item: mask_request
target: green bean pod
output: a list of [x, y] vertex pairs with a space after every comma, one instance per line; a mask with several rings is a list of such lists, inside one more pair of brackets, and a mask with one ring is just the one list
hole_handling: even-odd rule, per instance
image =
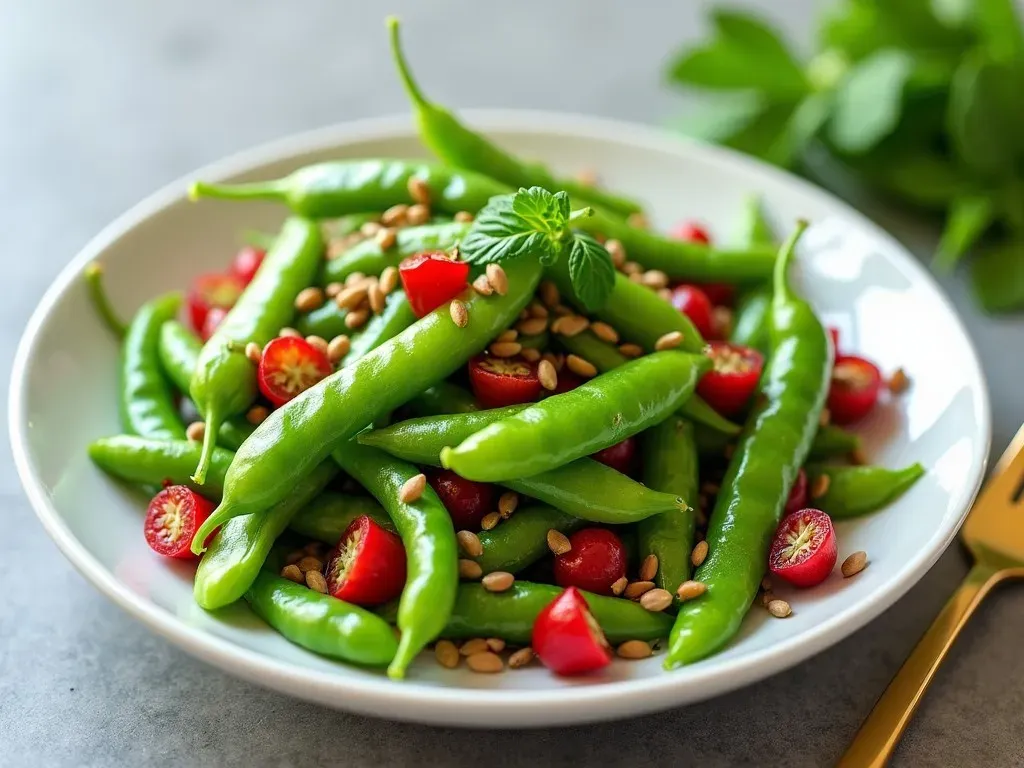
[[344, 282], [349, 275], [357, 272], [367, 275], [379, 275], [389, 266], [397, 267], [404, 258], [426, 251], [448, 251], [464, 237], [469, 228], [469, 223], [448, 222], [397, 229], [394, 245], [384, 250], [375, 238], [370, 238], [356, 244], [335, 258], [325, 261], [319, 282], [324, 285], [334, 282]]
[[831, 378], [831, 342], [810, 306], [792, 291], [786, 274], [798, 239], [807, 224], [801, 222], [782, 249], [775, 273], [771, 331], [771, 350], [761, 383], [761, 394], [731, 459], [709, 521], [707, 536], [709, 555], [693, 577], [707, 586], [706, 594], [681, 604], [670, 638], [665, 668], [700, 660], [720, 648], [735, 635], [756, 594], [765, 566], [769, 545], [786, 500], [816, 433]]
[[[158, 351], [163, 371], [179, 391], [185, 394], [189, 392], [190, 383], [203, 345], [198, 337], [177, 320], [168, 320], [161, 325]], [[243, 418], [236, 417], [225, 421], [221, 426], [218, 437], [218, 445], [235, 451], [256, 427]]]
[[834, 520], [850, 519], [875, 512], [890, 504], [901, 496], [924, 475], [924, 467], [916, 463], [901, 469], [896, 470], [872, 466], [848, 466], [808, 465], [806, 471], [812, 487], [823, 474], [829, 478], [828, 488], [824, 495], [814, 499], [813, 506], [825, 511]]
[[[563, 592], [561, 587], [545, 584], [517, 581], [508, 590], [499, 593], [489, 592], [479, 583], [464, 583], [460, 585], [450, 619], [439, 636], [454, 639], [463, 639], [477, 637], [497, 637], [512, 643], [528, 645], [531, 641], [534, 622], [542, 610]], [[654, 640], [667, 636], [672, 624], [671, 617], [664, 613], [648, 611], [634, 601], [582, 592], [588, 606], [610, 643], [617, 644], [631, 639]], [[394, 609], [390, 605], [380, 612], [389, 620], [393, 614]]]
[[362, 608], [314, 591], [264, 569], [258, 575], [246, 593], [245, 598], [254, 612], [288, 640], [315, 653], [353, 663], [382, 667], [391, 661], [397, 649], [397, 642], [391, 627], [378, 616]]
[[[547, 471], [502, 481], [502, 485], [552, 506], [571, 516], [600, 523], [617, 524], [631, 523], [662, 513], [673, 514], [686, 508], [686, 501], [672, 494], [660, 493], [645, 487], [613, 469], [589, 458], [582, 458]], [[526, 410], [529, 406], [519, 405], [489, 410], [408, 420], [382, 429], [361, 433], [358, 438], [360, 443], [373, 446], [399, 458], [417, 464], [438, 466], [444, 446], [460, 443], [480, 431]]]
[[114, 310], [104, 286], [104, 272], [102, 266], [99, 262], [90, 262], [84, 269], [84, 278], [89, 298], [98, 316], [111, 333], [119, 339], [124, 337], [127, 331], [127, 326]]
[[349, 352], [343, 360], [343, 364], [350, 364], [396, 336], [418, 320], [404, 292], [397, 291], [388, 296], [385, 309], [370, 320], [360, 333], [353, 337]]
[[326, 162], [304, 167], [283, 178], [269, 181], [233, 184], [212, 184], [196, 181], [189, 190], [191, 199], [212, 198], [236, 200], [269, 200], [286, 204], [298, 215], [316, 219], [331, 218], [366, 209], [383, 211], [397, 204], [411, 204], [419, 201], [410, 193], [410, 180], [417, 180], [425, 185], [432, 210], [453, 215], [461, 211], [476, 213], [494, 196], [515, 191], [482, 175], [426, 162], [383, 159], [364, 159], [360, 160]]
[[[630, 359], [621, 353], [615, 346], [599, 339], [591, 331], [585, 331], [573, 336], [558, 336], [559, 343], [569, 352], [583, 358], [591, 363], [602, 373], [615, 369], [627, 363]], [[720, 415], [695, 393], [680, 408], [679, 413], [690, 420], [707, 426], [726, 435], [734, 435], [740, 432], [740, 426]]]
[[333, 546], [337, 544], [351, 523], [360, 516], [367, 516], [386, 529], [394, 531], [395, 525], [380, 504], [373, 497], [338, 493], [329, 491], [321, 494], [306, 505], [292, 518], [288, 525], [289, 529], [303, 536], [321, 541]]
[[483, 548], [483, 554], [475, 559], [485, 573], [504, 571], [514, 574], [551, 553], [546, 538], [547, 532], [552, 529], [567, 534], [585, 526], [587, 521], [574, 517], [542, 504], [530, 504], [519, 509], [509, 518], [490, 530], [477, 533]]
[[530, 300], [540, 278], [540, 266], [528, 258], [510, 262], [505, 270], [509, 286], [506, 296], [484, 296], [468, 291], [463, 298], [470, 321], [463, 329], [453, 323], [447, 304], [437, 309], [366, 356], [346, 366], [270, 414], [239, 449], [227, 475], [223, 501], [195, 535], [192, 551], [201, 552], [204, 536], [233, 516], [263, 511], [289, 494], [291, 487], [334, 449], [369, 423], [385, 415], [460, 368], [512, 322]]
[[247, 410], [258, 394], [256, 367], [244, 354], [244, 346], [250, 341], [264, 347], [284, 326], [289, 325], [294, 315], [294, 301], [299, 292], [312, 283], [322, 258], [323, 246], [319, 225], [311, 221], [293, 217], [286, 221], [274, 246], [267, 254], [259, 270], [201, 350], [189, 390], [192, 399], [204, 416], [206, 425], [201, 458], [192, 478], [201, 485], [223, 420]]
[[730, 342], [764, 351], [767, 343], [769, 316], [771, 305], [771, 291], [766, 287], [762, 286], [751, 290], [742, 295], [737, 304], [733, 326], [730, 336]]
[[381, 503], [394, 523], [405, 547], [407, 560], [407, 577], [398, 608], [398, 626], [401, 631], [398, 649], [388, 669], [388, 677], [402, 679], [408, 666], [425, 646], [436, 638], [448, 621], [455, 599], [459, 580], [458, 551], [453, 524], [448, 511], [431, 487], [425, 487], [420, 497], [408, 503], [400, 499], [403, 484], [420, 473], [416, 467], [397, 460], [376, 449], [350, 441], [331, 452], [334, 460]]
[[298, 512], [315, 498], [338, 472], [336, 465], [329, 461], [321, 464], [309, 475], [297, 483], [292, 493], [264, 514], [242, 516], [230, 520], [217, 532], [200, 562], [195, 576], [193, 593], [197, 603], [206, 610], [213, 610], [230, 604], [243, 597], [256, 578], [275, 542]]
[[483, 173], [515, 188], [539, 186], [552, 190], [564, 190], [574, 198], [588, 204], [601, 206], [622, 216], [640, 212], [641, 208], [636, 202], [571, 180], [557, 179], [543, 165], [523, 163], [478, 133], [465, 126], [448, 110], [427, 100], [412, 75], [400, 44], [398, 19], [390, 16], [387, 21], [393, 59], [411, 105], [421, 140], [437, 156], [450, 165]]
[[95, 440], [88, 447], [89, 456], [98, 467], [107, 473], [122, 480], [139, 485], [161, 487], [166, 481], [173, 485], [185, 485], [214, 501], [221, 496], [225, 476], [233, 457], [232, 451], [217, 447], [213, 452], [206, 483], [200, 487], [190, 478], [201, 451], [201, 446], [193, 441], [145, 438], [131, 435], [120, 435]]
[[557, 469], [574, 460], [611, 446], [661, 421], [692, 395], [698, 381], [711, 365], [710, 358], [674, 351], [664, 351], [641, 357], [585, 383], [571, 391], [549, 397], [497, 422], [470, 436], [455, 447], [445, 447], [440, 454], [441, 465], [468, 479], [485, 482], [507, 481]]
[[176, 315], [181, 305], [181, 293], [173, 292], [144, 303], [132, 320], [122, 343], [121, 356], [120, 416], [123, 430], [130, 434], [159, 439], [185, 439], [185, 426], [175, 406], [172, 389], [162, 370], [159, 355], [159, 339], [162, 324]]
[[[674, 415], [644, 433], [642, 443], [644, 484], [653, 489], [673, 494], [688, 499], [696, 499], [700, 487], [697, 454], [692, 425], [678, 416]], [[694, 546], [695, 518], [692, 508], [678, 514], [658, 516], [641, 522], [638, 526], [638, 543], [640, 559], [652, 554], [658, 557], [658, 569], [654, 579], [657, 586], [674, 594], [681, 583], [689, 579], [691, 567], [691, 552]]]
[[447, 382], [440, 382], [412, 399], [407, 405], [416, 416], [429, 416], [468, 413], [480, 410], [479, 406], [472, 394], [461, 387]]
[[304, 336], [314, 335], [329, 340], [341, 334], [348, 334], [352, 332], [344, 322], [349, 310], [338, 306], [334, 300], [328, 299], [324, 304], [316, 309], [296, 315], [294, 322], [294, 326], [297, 331]]
[[814, 461], [822, 461], [834, 458], [849, 456], [861, 449], [862, 443], [859, 435], [836, 425], [828, 425], [819, 428], [812, 443], [808, 458]]

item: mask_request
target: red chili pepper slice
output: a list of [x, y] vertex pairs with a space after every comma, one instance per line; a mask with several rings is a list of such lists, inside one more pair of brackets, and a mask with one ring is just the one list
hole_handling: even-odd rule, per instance
[[837, 560], [837, 547], [835, 531], [831, 520], [827, 514], [817, 509], [807, 508], [787, 515], [780, 524], [771, 545], [769, 557], [769, 569], [773, 574], [798, 587], [810, 587], [821, 583], [831, 572]]
[[218, 308], [226, 311], [234, 306], [246, 285], [236, 276], [231, 274], [208, 273], [199, 276], [192, 282], [187, 297], [187, 303], [191, 325], [196, 333], [202, 334], [206, 326], [207, 316], [211, 309]]
[[449, 470], [437, 470], [428, 473], [428, 481], [444, 505], [451, 517], [456, 530], [464, 530], [475, 531], [480, 529], [483, 517], [495, 509], [495, 490], [491, 484], [478, 482], [466, 479]]
[[714, 335], [713, 318], [713, 305], [708, 296], [697, 286], [689, 284], [682, 284], [673, 289], [671, 297], [671, 302], [674, 307], [690, 319], [704, 338], [709, 338]]
[[259, 365], [257, 378], [260, 391], [276, 407], [283, 405], [331, 374], [333, 369], [326, 353], [301, 338], [295, 337], [279, 337], [272, 340], [264, 349]]
[[401, 539], [395, 534], [383, 528], [368, 516], [364, 515], [355, 519], [345, 531], [329, 558], [325, 573], [329, 593], [336, 598], [361, 606], [373, 606], [382, 604], [400, 596], [406, 580], [406, 555]]
[[735, 285], [724, 283], [697, 283], [696, 286], [702, 290], [714, 306], [732, 306], [734, 302], [736, 291]]
[[680, 222], [671, 232], [671, 235], [677, 239], [698, 243], [709, 244], [711, 241], [710, 237], [705, 228], [693, 221]]
[[786, 502], [784, 509], [784, 514], [788, 515], [801, 509], [805, 508], [808, 500], [808, 482], [805, 470], [801, 467]]
[[574, 373], [565, 366], [557, 375], [557, 385], [552, 394], [561, 394], [575, 389], [583, 384], [585, 380], [581, 377]]
[[850, 355], [838, 355], [834, 366], [831, 384], [827, 400], [827, 405], [833, 422], [842, 425], [853, 423], [867, 416], [877, 403], [883, 382], [880, 370], [871, 362], [861, 357]]
[[237, 277], [245, 285], [251, 282], [266, 256], [266, 250], [250, 246], [246, 246], [239, 250], [234, 257], [229, 269], [230, 273]]
[[633, 437], [629, 437], [619, 443], [592, 454], [592, 458], [624, 474], [630, 475], [635, 468], [637, 450], [637, 440]]
[[468, 365], [470, 384], [477, 401], [486, 409], [533, 402], [540, 398], [541, 388], [536, 366], [520, 357], [500, 358], [484, 355], [480, 355], [471, 359]]
[[714, 364], [714, 368], [703, 376], [697, 387], [698, 394], [719, 413], [728, 417], [734, 416], [743, 410], [756, 388], [763, 369], [764, 357], [756, 350], [727, 342], [713, 341], [709, 343], [707, 352]]
[[166, 557], [185, 559], [199, 559], [191, 550], [191, 543], [195, 533], [211, 514], [216, 505], [185, 486], [171, 485], [157, 493], [149, 503], [144, 523], [144, 534], [148, 545], [156, 553]]
[[613, 583], [626, 576], [627, 556], [624, 544], [616, 534], [604, 528], [584, 528], [570, 535], [571, 550], [554, 558], [554, 577], [557, 584], [564, 587], [575, 587], [598, 594], [611, 595]]
[[603, 632], [591, 613], [581, 593], [574, 587], [569, 587], [542, 610], [535, 621], [532, 634], [532, 647], [544, 665], [557, 674], [567, 676], [587, 673], [607, 666], [612, 660], [611, 650]]
[[212, 307], [206, 314], [200, 334], [201, 339], [205, 342], [209, 340], [228, 313], [228, 309], [217, 307]]
[[399, 266], [399, 272], [404, 289], [414, 313], [421, 318], [457, 296], [465, 289], [470, 270], [469, 264], [451, 259], [443, 252], [425, 252], [404, 259]]

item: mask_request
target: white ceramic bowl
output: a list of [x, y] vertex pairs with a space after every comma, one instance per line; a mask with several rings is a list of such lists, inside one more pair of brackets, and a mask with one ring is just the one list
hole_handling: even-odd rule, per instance
[[[162, 560], [149, 553], [140, 530], [145, 500], [110, 481], [91, 465], [84, 450], [91, 439], [119, 431], [115, 403], [117, 346], [89, 305], [79, 274], [90, 259], [104, 261], [114, 304], [126, 313], [157, 292], [187, 285], [191, 276], [227, 263], [242, 229], [274, 227], [285, 212], [276, 205], [186, 201], [184, 180], [155, 194], [102, 231], [64, 270], [34, 313], [16, 356], [10, 399], [11, 439], [21, 479], [44, 527], [78, 569], [106, 595], [181, 648], [234, 674], [303, 698], [362, 713], [447, 725], [516, 726], [560, 724], [621, 717], [704, 699], [770, 675], [821, 651], [871, 620], [909, 589], [952, 541], [982, 478], [990, 431], [986, 388], [970, 341], [948, 302], [925, 270], [893, 239], [836, 199], [803, 181], [735, 153], [686, 141], [640, 126], [553, 114], [480, 112], [467, 117], [503, 145], [524, 156], [543, 159], [567, 174], [595, 167], [609, 186], [643, 200], [659, 226], [687, 217], [704, 221], [719, 240], [727, 239], [744, 195], [762, 192], [771, 216], [780, 226], [804, 216], [813, 222], [801, 249], [797, 282], [827, 324], [841, 329], [843, 350], [863, 351], [888, 371], [902, 365], [913, 381], [912, 390], [861, 425], [872, 460], [892, 467], [920, 461], [929, 472], [903, 499], [878, 515], [839, 526], [840, 557], [861, 548], [869, 552], [870, 566], [853, 580], [834, 576], [813, 590], [787, 594], [795, 613], [784, 622], [753, 609], [736, 639], [720, 654], [675, 673], [662, 672], [659, 658], [636, 662], [616, 661], [605, 674], [581, 680], [559, 680], [538, 667], [492, 676], [442, 670], [424, 653], [405, 682], [323, 659], [290, 644], [255, 618], [242, 603], [215, 614], [204, 613], [191, 599], [191, 567]], [[407, 117], [353, 123], [292, 138], [235, 157], [197, 172], [192, 178], [238, 180], [276, 177], [304, 164], [331, 158], [423, 155]]]

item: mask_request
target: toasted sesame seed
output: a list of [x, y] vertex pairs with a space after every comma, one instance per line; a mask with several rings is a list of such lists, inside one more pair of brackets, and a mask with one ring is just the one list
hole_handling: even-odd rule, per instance
[[531, 317], [547, 319], [550, 315], [548, 308], [541, 303], [533, 300], [527, 309]]
[[473, 560], [465, 559], [459, 559], [458, 566], [460, 578], [472, 580], [479, 579], [482, 575], [482, 569], [480, 565]]
[[613, 594], [617, 596], [622, 594], [628, 585], [628, 581], [626, 577], [623, 576], [616, 580], [611, 586], [611, 590]]
[[380, 276], [378, 284], [382, 292], [387, 295], [394, 291], [398, 284], [400, 275], [397, 268], [393, 266], [388, 266], [383, 271]]
[[426, 223], [430, 217], [430, 210], [428, 206], [421, 203], [417, 203], [409, 207], [407, 211], [406, 222], [411, 226], [418, 226]]
[[518, 332], [514, 329], [508, 329], [499, 334], [495, 339], [496, 342], [500, 342], [515, 341], [518, 337]]
[[326, 594], [328, 590], [328, 586], [324, 575], [318, 570], [310, 570], [305, 573], [305, 584], [311, 589], [322, 594]]
[[560, 304], [560, 295], [558, 290], [553, 282], [545, 280], [540, 283], [539, 290], [539, 294], [544, 305], [550, 309]]
[[619, 240], [615, 239], [608, 239], [604, 245], [609, 254], [616, 269], [621, 269], [626, 261], [626, 255], [625, 248]]
[[327, 297], [332, 299], [338, 295], [344, 288], [344, 283], [335, 281], [330, 283], [324, 288], [324, 292]]
[[676, 596], [682, 601], [693, 599], [702, 595], [706, 592], [707, 586], [702, 582], [691, 580], [686, 580], [676, 589]]
[[505, 649], [507, 643], [501, 638], [493, 637], [486, 639], [487, 648], [495, 653], [499, 653]]
[[867, 564], [867, 555], [865, 551], [856, 551], [846, 558], [841, 565], [841, 571], [844, 578], [848, 578], [853, 576], [864, 570]]
[[619, 645], [615, 653], [621, 658], [633, 660], [647, 658], [652, 655], [652, 649], [648, 642], [641, 640], [628, 640]]
[[456, 222], [463, 223], [471, 223], [474, 219], [473, 214], [467, 211], [457, 211], [453, 217]]
[[406, 480], [403, 484], [399, 492], [399, 499], [402, 503], [409, 504], [413, 503], [421, 497], [426, 487], [426, 478], [424, 474], [420, 473]]
[[310, 555], [320, 558], [325, 546], [322, 542], [316, 541], [312, 541], [307, 543], [303, 546], [302, 550], [306, 555]]
[[411, 198], [417, 203], [424, 205], [429, 205], [430, 201], [430, 190], [426, 181], [418, 177], [410, 177], [407, 183], [407, 190]]
[[548, 359], [544, 359], [539, 362], [537, 372], [541, 384], [547, 391], [554, 391], [558, 385], [558, 380], [557, 373], [552, 363]]
[[467, 307], [465, 303], [459, 300], [452, 300], [449, 306], [449, 313], [452, 320], [457, 327], [463, 328], [467, 326], [469, 321], [469, 316]]
[[571, 544], [568, 538], [562, 533], [554, 529], [549, 529], [546, 535], [547, 545], [551, 552], [557, 556], [571, 551]]
[[490, 345], [488, 349], [491, 355], [502, 358], [515, 357], [522, 349], [522, 345], [517, 342], [497, 342]]
[[498, 503], [498, 509], [501, 516], [506, 519], [514, 513], [519, 503], [519, 497], [517, 493], [513, 491], [505, 491], [500, 497]]
[[320, 336], [314, 335], [305, 336], [305, 341], [312, 346], [326, 354], [328, 350], [328, 342]]
[[282, 569], [280, 575], [285, 578], [296, 583], [302, 584], [305, 583], [305, 576], [298, 566], [294, 564], [289, 564]]
[[666, 273], [660, 270], [652, 269], [643, 273], [643, 284], [648, 287], [654, 289], [662, 289], [668, 286], [669, 279]]
[[640, 605], [648, 611], [657, 612], [663, 611], [671, 605], [673, 598], [671, 593], [664, 589], [656, 588], [646, 592], [640, 597]]
[[259, 363], [262, 357], [262, 349], [260, 345], [254, 342], [248, 342], [245, 346], [245, 354], [248, 359], [255, 364]]
[[566, 364], [571, 371], [584, 378], [591, 378], [597, 375], [598, 371], [594, 365], [583, 358], [573, 354], [569, 354], [566, 359]]
[[346, 309], [351, 310], [355, 309], [367, 299], [368, 289], [364, 284], [347, 287], [338, 294], [335, 298], [335, 302], [339, 309]]
[[409, 209], [409, 205], [402, 203], [391, 206], [381, 214], [381, 223], [386, 226], [390, 227], [401, 226], [405, 221]]
[[773, 585], [771, 580], [769, 576], [765, 575], [762, 579], [760, 583], [760, 587], [762, 590], [769, 591], [772, 589]]
[[823, 473], [817, 476], [813, 481], [809, 490], [810, 499], [818, 499], [826, 495], [830, 487], [831, 479], [829, 475]]
[[658, 556], [652, 553], [645, 557], [641, 564], [638, 574], [640, 581], [652, 581], [657, 573], [659, 564]]
[[640, 283], [642, 280], [643, 267], [638, 263], [634, 261], [626, 261], [622, 266], [622, 271], [632, 279], [637, 278], [633, 281]]
[[672, 293], [671, 289], [667, 288], [663, 288], [655, 291], [656, 295], [661, 299], [667, 302], [671, 302], [672, 297]]
[[561, 371], [564, 364], [564, 356], [560, 354], [556, 354], [549, 352], [545, 352], [542, 356], [542, 360], [547, 360], [554, 367], [556, 371]]
[[462, 644], [459, 650], [460, 655], [465, 656], [469, 656], [478, 653], [484, 652], [488, 650], [486, 639], [482, 638], [471, 638]]
[[494, 290], [486, 275], [482, 274], [477, 277], [472, 283], [473, 289], [479, 294], [485, 296], [489, 296], [493, 294]]
[[380, 223], [375, 221], [370, 221], [362, 224], [360, 228], [360, 234], [365, 238], [374, 237], [382, 228]]
[[511, 588], [515, 580], [513, 574], [502, 571], [496, 571], [485, 575], [482, 579], [482, 584], [485, 589], [491, 592], [502, 592]]
[[376, 233], [375, 238], [378, 245], [382, 250], [387, 250], [393, 247], [396, 243], [397, 237], [396, 229], [389, 227], [380, 230]]
[[639, 580], [630, 583], [626, 586], [623, 592], [623, 596], [628, 599], [635, 600], [639, 598], [647, 592], [655, 588], [655, 582], [648, 580]]
[[759, 597], [759, 601], [761, 606], [767, 608], [770, 602], [775, 599], [773, 592], [770, 590], [762, 591]]
[[270, 412], [267, 407], [260, 405], [253, 405], [246, 413], [246, 419], [250, 424], [257, 425], [261, 424], [268, 417]]
[[386, 304], [386, 295], [380, 287], [378, 282], [375, 282], [369, 286], [368, 295], [369, 304], [372, 312], [378, 314], [384, 311]]
[[305, 573], [311, 570], [321, 571], [323, 568], [323, 563], [318, 558], [311, 556], [305, 556], [298, 561], [297, 565], [302, 572]]
[[525, 336], [534, 336], [543, 333], [547, 328], [547, 319], [543, 318], [529, 317], [531, 318], [521, 321], [517, 326], [519, 333]]
[[490, 512], [484, 516], [481, 522], [481, 528], [486, 531], [494, 529], [501, 520], [501, 516], [499, 512]]
[[353, 330], [363, 326], [367, 321], [369, 317], [369, 312], [365, 309], [358, 309], [353, 311], [349, 311], [344, 320], [344, 324], [348, 329]]
[[619, 334], [612, 326], [604, 322], [599, 321], [590, 324], [590, 329], [594, 334], [598, 338], [606, 343], [615, 344], [619, 343]]
[[581, 333], [589, 327], [590, 323], [586, 317], [579, 315], [570, 315], [561, 318], [552, 325], [552, 332], [571, 338]]
[[693, 548], [691, 552], [691, 563], [694, 567], [698, 567], [705, 561], [709, 548], [707, 541], [699, 541]]
[[539, 361], [541, 357], [540, 351], [534, 348], [528, 347], [524, 347], [520, 354], [523, 359], [531, 363], [535, 363]]
[[197, 421], [189, 424], [186, 430], [186, 436], [189, 441], [196, 442], [201, 442], [204, 440], [206, 427], [205, 422]]
[[458, 667], [461, 657], [458, 649], [452, 641], [444, 639], [438, 641], [434, 647], [435, 658], [440, 665], [446, 668], [451, 669]]
[[302, 334], [294, 328], [288, 326], [281, 328], [278, 334], [278, 337], [285, 338], [302, 338]]
[[633, 358], [641, 356], [643, 353], [643, 348], [636, 344], [630, 343], [624, 343], [619, 346], [619, 352], [627, 357]]
[[456, 535], [458, 545], [465, 554], [472, 558], [480, 557], [483, 553], [483, 547], [477, 535], [471, 531], [465, 530], [459, 530]]
[[506, 295], [508, 288], [508, 281], [507, 276], [503, 268], [498, 263], [491, 263], [486, 265], [486, 275], [495, 292], [502, 296]]
[[504, 669], [504, 665], [501, 657], [490, 651], [480, 653], [477, 653], [467, 657], [466, 661], [467, 665], [473, 672], [485, 674], [501, 673]]
[[678, 331], [671, 331], [659, 337], [655, 344], [655, 349], [659, 351], [673, 349], [679, 346], [683, 340], [683, 334]]
[[346, 287], [357, 287], [364, 284], [366, 280], [366, 275], [361, 272], [357, 271], [351, 273], [345, 278], [344, 285]]
[[767, 605], [768, 611], [774, 616], [778, 618], [786, 618], [792, 614], [792, 610], [790, 605], [787, 601], [780, 599], [772, 599]]
[[892, 394], [897, 395], [904, 393], [909, 387], [911, 383], [909, 378], [902, 368], [897, 368], [889, 378], [887, 384], [889, 390]]
[[334, 363], [340, 362], [348, 353], [351, 347], [351, 341], [349, 336], [343, 334], [333, 337], [328, 344], [327, 352], [329, 360]]
[[508, 660], [508, 665], [510, 669], [517, 669], [529, 665], [533, 660], [535, 654], [531, 647], [525, 647], [511, 654]]

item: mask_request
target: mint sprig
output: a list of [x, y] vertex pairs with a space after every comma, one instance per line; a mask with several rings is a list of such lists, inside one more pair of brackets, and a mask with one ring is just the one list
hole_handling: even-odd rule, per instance
[[493, 197], [478, 214], [459, 246], [461, 258], [472, 265], [482, 265], [522, 258], [536, 258], [545, 266], [553, 265], [559, 258], [567, 258], [572, 286], [581, 303], [589, 310], [597, 309], [606, 301], [614, 285], [615, 273], [611, 257], [603, 246], [590, 235], [572, 230], [573, 222], [592, 214], [591, 209], [571, 210], [568, 195], [564, 192], [553, 193], [541, 187], [531, 187], [512, 194]]

